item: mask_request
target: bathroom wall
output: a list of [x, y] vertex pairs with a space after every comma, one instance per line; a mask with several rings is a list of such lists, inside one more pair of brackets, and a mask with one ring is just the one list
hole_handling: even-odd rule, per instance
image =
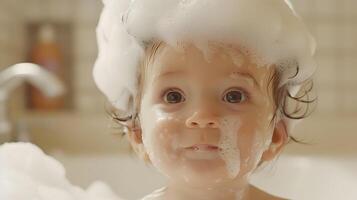
[[308, 119], [299, 126], [295, 132], [297, 137], [313, 145], [291, 145], [287, 148], [288, 152], [296, 152], [309, 154], [314, 153], [329, 155], [350, 155], [355, 157], [357, 154], [357, 146], [353, 143], [357, 138], [357, 79], [357, 19], [357, 1], [353, 0], [291, 0], [298, 10], [315, 37], [317, 42], [317, 51], [316, 56], [318, 67], [315, 76], [315, 84], [318, 96], [318, 105], [315, 113]]
[[[101, 7], [101, 1], [97, 0], [64, 0], [60, 1], [56, 0], [0, 0], [0, 69], [9, 66], [18, 62], [26, 60], [26, 34], [26, 25], [30, 23], [39, 22], [47, 22], [68, 23], [72, 25], [74, 29], [73, 33], [74, 51], [73, 59], [74, 67], [73, 71], [74, 75], [75, 110], [88, 113], [99, 112], [103, 109], [100, 105], [104, 101], [98, 94], [91, 76], [91, 72], [96, 55], [95, 29]], [[26, 7], [23, 5], [26, 1]]]
[[[25, 28], [23, 22], [23, 7], [18, 5], [23, 0], [0, 0], [0, 70], [1, 70], [20, 61], [24, 59], [25, 53], [24, 47], [25, 45]], [[23, 88], [17, 88], [13, 93], [9, 101], [9, 107], [16, 109], [18, 105], [22, 105], [22, 100], [24, 96], [23, 92]], [[10, 118], [12, 113], [10, 113], [9, 116]]]
[[[13, 124], [14, 131], [18, 132], [18, 127], [21, 123], [22, 130], [30, 134], [31, 141], [42, 147], [47, 151], [54, 149], [62, 149], [66, 151], [85, 152], [91, 151], [96, 152], [114, 152], [118, 153], [118, 146], [125, 146], [113, 142], [119, 140], [116, 136], [112, 134], [113, 130], [110, 121], [106, 119], [105, 101], [104, 97], [100, 95], [92, 79], [92, 70], [97, 52], [95, 33], [95, 28], [100, 13], [102, 2], [97, 0], [0, 0], [0, 69], [4, 68], [16, 63], [22, 62], [27, 60], [27, 25], [40, 22], [53, 22], [59, 24], [67, 24], [72, 28], [71, 32], [72, 44], [71, 66], [63, 66], [66, 67], [71, 67], [70, 71], [72, 72], [73, 109], [68, 111], [52, 112], [43, 112], [27, 110], [25, 106], [25, 87], [20, 87], [13, 91], [9, 100], [9, 117]], [[79, 147], [73, 138], [85, 138], [86, 142]]]
[[0, 69], [15, 63], [23, 57], [24, 35], [24, 28], [22, 25], [23, 18], [22, 13], [22, 8], [16, 5], [17, 1], [9, 0], [0, 0], [0, 29], [1, 27], [0, 36]]
[[316, 85], [318, 90], [319, 100], [318, 112], [322, 114], [333, 115], [354, 116], [357, 120], [356, 116], [357, 110], [357, 80], [356, 76], [357, 72], [357, 10], [357, 1], [353, 0], [312, 0], [306, 1], [296, 0], [292, 0], [293, 4], [296, 5], [297, 11], [300, 11], [303, 18], [316, 38], [318, 47], [316, 56], [318, 63], [318, 70], [316, 74]]
[[66, 67], [73, 67], [72, 72], [74, 100], [74, 112], [94, 113], [99, 112], [103, 112], [103, 98], [99, 95], [93, 82], [91, 72], [97, 53], [96, 46], [95, 29], [101, 7], [101, 1], [97, 0], [64, 0], [60, 1], [56, 0], [28, 0], [26, 3], [26, 8], [23, 6], [24, 24], [39, 22], [51, 22], [68, 24], [73, 28], [72, 32], [73, 44], [72, 66], [63, 66]]

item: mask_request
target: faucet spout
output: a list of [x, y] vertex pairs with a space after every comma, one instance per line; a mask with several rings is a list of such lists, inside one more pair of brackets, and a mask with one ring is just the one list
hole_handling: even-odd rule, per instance
[[61, 95], [65, 92], [65, 88], [63, 84], [59, 79], [49, 72], [38, 65], [31, 63], [20, 63], [9, 67], [0, 72], [0, 89], [3, 93], [7, 93], [11, 91], [17, 87], [21, 84], [26, 81], [42, 91], [45, 95], [49, 97], [53, 97]]
[[12, 123], [8, 117], [8, 107], [7, 103], [9, 95], [15, 88], [19, 86], [24, 82], [28, 82], [41, 91], [48, 97], [53, 97], [61, 95], [65, 93], [65, 87], [63, 83], [55, 76], [43, 68], [38, 65], [30, 63], [19, 63], [0, 71], [0, 144], [5, 141], [17, 141], [16, 136], [12, 127]]

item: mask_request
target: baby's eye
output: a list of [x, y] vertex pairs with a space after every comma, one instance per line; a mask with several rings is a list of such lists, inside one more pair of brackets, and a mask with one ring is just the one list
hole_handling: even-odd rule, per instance
[[181, 100], [184, 101], [184, 98], [182, 94], [181, 96], [181, 93], [176, 91], [173, 89], [169, 89], [164, 95], [164, 100], [168, 103], [172, 104], [181, 102]]
[[246, 93], [238, 89], [239, 90], [234, 90], [227, 92], [225, 96], [224, 95], [224, 100], [228, 101], [230, 103], [240, 103], [246, 100], [247, 96]]

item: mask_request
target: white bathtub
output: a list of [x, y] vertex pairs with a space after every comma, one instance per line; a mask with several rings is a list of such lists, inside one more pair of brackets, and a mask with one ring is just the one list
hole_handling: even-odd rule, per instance
[[[342, 199], [347, 200], [357, 200], [357, 158], [333, 158], [313, 156], [308, 157], [289, 155], [280, 155], [278, 160], [258, 172], [252, 177], [251, 182], [255, 186], [272, 194], [290, 199], [303, 200], [338, 200]], [[94, 180], [98, 179], [103, 180], [112, 186], [112, 187], [119, 196], [129, 200], [137, 199], [160, 187], [165, 184], [165, 179], [151, 167], [148, 167], [134, 157], [109, 155], [105, 156], [69, 156], [57, 153], [53, 155], [64, 164], [67, 170], [69, 178], [75, 183], [85, 187]]]
[[357, 158], [347, 157], [332, 157], [312, 156], [282, 155], [276, 162], [265, 168], [257, 173], [252, 177], [251, 182], [255, 186], [278, 196], [285, 197], [289, 199], [300, 200], [304, 199], [309, 200], [343, 200], [357, 200]]

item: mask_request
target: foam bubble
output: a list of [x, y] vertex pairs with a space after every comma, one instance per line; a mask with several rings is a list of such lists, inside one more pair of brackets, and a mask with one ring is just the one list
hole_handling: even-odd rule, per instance
[[[140, 63], [144, 58], [145, 47], [153, 41], [161, 40], [174, 47], [178, 45], [180, 41], [191, 41], [204, 52], [205, 56], [209, 61], [209, 51], [206, 44], [209, 41], [217, 41], [232, 45], [237, 44], [252, 57], [253, 61], [259, 66], [269, 66], [273, 64], [277, 64], [278, 69], [283, 72], [280, 85], [286, 84], [291, 94], [295, 95], [300, 85], [306, 80], [311, 77], [315, 69], [315, 61], [313, 57], [316, 46], [315, 41], [300, 18], [297, 14], [288, 0], [209, 0], [205, 1], [191, 0], [104, 0], [104, 8], [97, 29], [97, 35], [99, 51], [98, 56], [93, 73], [95, 81], [99, 88], [108, 98], [111, 103], [118, 109], [132, 113], [132, 100], [136, 95], [138, 87], [138, 68]], [[293, 66], [299, 66], [299, 73], [291, 79], [291, 74], [296, 70]], [[234, 60], [239, 65], [240, 60]], [[292, 121], [286, 118], [286, 122]]]
[[[311, 36], [300, 19], [289, 4], [282, 0], [248, 0], [194, 1], [138, 0], [134, 1], [124, 0], [105, 0], [105, 5], [98, 28], [98, 34], [99, 54], [96, 66], [101, 69], [107, 66], [107, 79], [110, 72], [117, 72], [113, 78], [118, 81], [117, 73], [122, 72], [124, 78], [128, 74], [135, 75], [131, 70], [135, 69], [138, 62], [142, 57], [143, 44], [155, 39], [162, 40], [174, 46], [181, 40], [191, 40], [200, 47], [210, 40], [227, 42], [231, 44], [238, 43], [256, 50], [258, 57], [266, 57], [265, 62], [275, 62], [283, 58], [292, 58], [298, 61], [305, 77], [311, 75], [310, 69], [314, 68], [311, 62], [311, 57], [315, 50], [315, 45]], [[115, 91], [108, 91], [109, 84], [106, 87], [99, 69], [94, 75], [100, 87], [107, 95]], [[129, 71], [112, 71], [109, 66], [117, 68], [127, 68]], [[128, 86], [130, 92], [134, 91], [134, 84]], [[121, 79], [121, 84], [129, 83], [127, 79]], [[121, 95], [118, 91], [116, 96]]]
[[105, 183], [97, 181], [92, 183], [86, 191], [77, 186], [73, 185], [66, 179], [64, 167], [56, 160], [44, 154], [42, 150], [36, 146], [30, 143], [7, 143], [0, 146], [0, 200], [25, 200], [30, 199], [53, 200], [94, 200], [98, 199], [107, 200], [120, 200]]
[[221, 157], [224, 161], [226, 165], [226, 168], [230, 178], [234, 178], [239, 174], [240, 168], [240, 151], [238, 147], [237, 140], [237, 132], [240, 126], [240, 122], [233, 118], [226, 117], [221, 119], [221, 125], [220, 127], [221, 131], [221, 135], [220, 140], [218, 144], [221, 149], [220, 154]]

